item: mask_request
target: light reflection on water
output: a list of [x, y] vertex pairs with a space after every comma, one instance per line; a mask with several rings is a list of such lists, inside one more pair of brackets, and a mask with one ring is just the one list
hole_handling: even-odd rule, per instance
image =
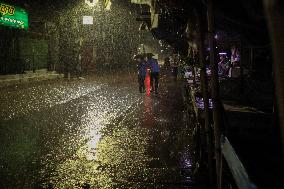
[[100, 134], [96, 131], [94, 131], [90, 133], [90, 136], [91, 140], [87, 142], [88, 150], [86, 156], [87, 160], [94, 160], [96, 159], [95, 152], [97, 145], [97, 144], [101, 138], [101, 134]]
[[147, 96], [150, 96], [150, 92], [151, 88], [150, 83], [150, 73], [148, 69], [147, 74], [145, 80], [145, 84], [146, 92]]
[[[84, 102], [85, 109], [82, 113], [80, 120], [81, 124], [80, 129], [80, 137], [76, 137], [75, 142], [84, 143], [72, 156], [56, 166], [54, 171], [46, 185], [51, 182], [55, 188], [79, 188], [85, 183], [98, 188], [114, 188], [116, 185], [120, 187], [130, 182], [126, 182], [125, 179], [140, 174], [141, 169], [146, 167], [148, 158], [146, 158], [147, 138], [146, 132], [135, 129], [129, 129], [136, 123], [123, 124], [115, 121], [115, 118], [123, 115], [131, 108], [132, 104], [136, 104], [143, 99], [136, 94], [125, 94], [127, 91], [119, 90], [114, 91], [119, 94], [123, 97], [117, 98], [111, 94], [96, 94], [96, 99], [90, 98], [88, 102]], [[106, 131], [109, 133], [101, 133]]]
[[32, 111], [39, 111], [43, 108], [47, 107], [51, 107], [69, 102], [83, 96], [101, 89], [103, 87], [106, 85], [94, 83], [88, 83], [81, 85], [69, 84], [65, 86], [63, 85], [55, 87], [49, 84], [25, 89], [21, 89], [21, 93], [15, 93], [12, 91], [3, 91], [4, 95], [0, 95], [0, 106], [2, 107], [0, 110], [0, 118], [4, 120], [8, 120], [18, 117], [16, 116], [28, 115]]
[[[40, 167], [39, 176], [40, 174], [40, 181], [46, 188], [50, 183], [55, 188], [80, 188], [86, 183], [90, 184], [93, 188], [153, 188], [158, 179], [167, 182], [167, 178], [174, 180], [176, 177], [176, 173], [166, 167], [150, 167], [154, 162], [164, 158], [160, 153], [169, 147], [166, 143], [172, 136], [165, 126], [171, 122], [166, 116], [159, 116], [154, 114], [160, 113], [158, 99], [150, 95], [140, 95], [134, 88], [92, 84], [86, 84], [83, 86], [71, 86], [72, 90], [61, 86], [52, 88], [50, 85], [46, 89], [41, 86], [32, 90], [31, 93], [24, 91], [24, 96], [34, 96], [31, 101], [24, 101], [17, 107], [21, 108], [15, 112], [15, 116], [10, 120], [12, 124], [16, 116], [23, 115], [30, 115], [18, 120], [17, 125], [24, 123], [24, 127], [30, 128], [29, 132], [37, 132], [38, 137], [33, 138], [33, 144], [29, 144], [31, 147], [39, 145], [38, 153], [35, 162], [40, 162], [36, 166]], [[50, 102], [46, 104], [49, 108], [45, 107], [42, 101], [45, 97], [40, 91], [44, 91], [51, 96], [50, 90], [55, 91], [58, 96], [50, 97], [44, 102]], [[185, 156], [182, 167], [189, 168], [190, 162], [190, 156]], [[30, 104], [30, 108], [23, 113], [21, 111], [26, 104]], [[19, 102], [21, 98], [16, 98], [8, 107], [15, 102]], [[37, 113], [32, 112], [34, 106], [36, 107]], [[23, 131], [21, 135], [24, 136], [27, 131]], [[155, 155], [148, 152], [155, 151]], [[5, 110], [7, 114], [10, 110]], [[161, 137], [156, 137], [155, 133]], [[26, 141], [31, 143], [31, 139]], [[30, 158], [29, 154], [25, 158]], [[168, 164], [164, 162], [159, 164]]]
[[134, 183], [128, 182], [136, 177], [141, 178], [146, 177], [143, 172], [147, 171], [147, 163], [151, 159], [146, 155], [148, 140], [148, 133], [139, 129], [118, 128], [111, 134], [103, 137], [96, 130], [92, 130], [89, 134], [90, 140], [76, 152], [75, 157], [67, 160], [56, 168], [55, 174], [56, 176], [52, 178], [52, 182], [55, 188], [76, 188], [86, 183], [87, 183], [98, 188], [111, 188], [131, 186]]

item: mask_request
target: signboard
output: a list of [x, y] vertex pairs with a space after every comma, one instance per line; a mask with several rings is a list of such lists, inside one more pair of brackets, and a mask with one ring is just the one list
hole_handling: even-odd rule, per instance
[[28, 29], [28, 16], [27, 12], [23, 9], [15, 6], [0, 2], [0, 25], [16, 28], [24, 29]]
[[93, 23], [93, 16], [83, 16], [83, 25], [92, 25]]

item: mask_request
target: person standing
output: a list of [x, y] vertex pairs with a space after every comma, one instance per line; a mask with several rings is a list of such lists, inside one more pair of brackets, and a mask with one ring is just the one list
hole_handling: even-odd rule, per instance
[[238, 67], [240, 66], [240, 53], [236, 47], [237, 46], [232, 46], [231, 49], [231, 67], [229, 73], [229, 77], [235, 77], [233, 76], [237, 74], [234, 74], [234, 70]]
[[147, 58], [147, 62], [150, 68], [150, 78], [151, 92], [155, 92], [156, 94], [158, 93], [159, 79], [159, 75], [160, 69], [158, 63], [158, 61], [157, 60], [153, 58], [153, 54], [152, 53], [148, 53]]
[[138, 63], [137, 67], [138, 71], [138, 78], [139, 88], [139, 92], [141, 93], [145, 92], [145, 80], [147, 69], [147, 65], [146, 61], [145, 61], [143, 56], [142, 56], [138, 58], [137, 57]]
[[218, 75], [224, 77], [229, 75], [229, 71], [230, 67], [227, 62], [226, 60], [226, 56], [224, 55], [220, 55], [220, 62], [218, 64]]

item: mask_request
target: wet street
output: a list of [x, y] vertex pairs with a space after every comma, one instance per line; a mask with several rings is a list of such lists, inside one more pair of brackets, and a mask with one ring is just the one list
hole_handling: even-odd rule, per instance
[[[28, 188], [115, 188], [193, 188], [192, 168], [191, 143], [190, 129], [184, 109], [181, 92], [181, 85], [171, 78], [162, 77], [159, 94], [151, 94], [148, 88], [146, 93], [140, 94], [138, 90], [138, 85], [136, 76], [126, 75], [128, 76], [91, 77], [81, 79], [50, 81], [15, 87], [1, 88], [0, 101], [0, 140], [1, 144], [0, 155], [0, 188], [19, 188], [23, 189]], [[149, 87], [149, 78], [145, 78], [148, 87]]]

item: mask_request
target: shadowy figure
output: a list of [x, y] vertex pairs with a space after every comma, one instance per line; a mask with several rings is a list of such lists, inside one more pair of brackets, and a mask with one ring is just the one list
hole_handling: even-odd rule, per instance
[[147, 71], [147, 65], [146, 61], [145, 61], [143, 56], [141, 56], [137, 58], [138, 63], [137, 67], [138, 71], [138, 75], [139, 91], [140, 93], [144, 93], [145, 91], [145, 79]]
[[178, 71], [179, 61], [180, 59], [178, 54], [173, 54], [172, 59], [172, 66], [171, 64], [172, 70], [172, 74], [175, 80], [177, 80]]
[[226, 60], [226, 56], [224, 55], [220, 55], [220, 62], [218, 64], [218, 75], [222, 77], [227, 77], [229, 74], [230, 65], [229, 64]]
[[86, 184], [83, 184], [82, 188], [85, 189], [90, 189], [90, 185], [88, 183], [84, 183]]
[[164, 68], [166, 72], [167, 73], [168, 73], [171, 67], [170, 62], [170, 58], [168, 57], [167, 56], [164, 60]]

